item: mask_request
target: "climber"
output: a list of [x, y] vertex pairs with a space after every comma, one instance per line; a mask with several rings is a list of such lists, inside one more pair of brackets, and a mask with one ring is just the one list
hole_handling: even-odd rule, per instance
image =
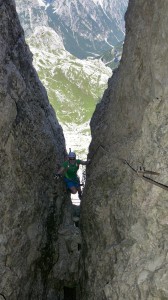
[[90, 162], [90, 160], [84, 161], [77, 159], [76, 160], [76, 155], [75, 153], [70, 151], [68, 155], [68, 160], [63, 163], [62, 166], [55, 176], [57, 179], [63, 174], [64, 176], [64, 180], [68, 189], [69, 189], [72, 194], [76, 194], [78, 192], [79, 199], [81, 199], [82, 193], [80, 185], [80, 181], [77, 175], [77, 173], [80, 164], [83, 165], [88, 165]]

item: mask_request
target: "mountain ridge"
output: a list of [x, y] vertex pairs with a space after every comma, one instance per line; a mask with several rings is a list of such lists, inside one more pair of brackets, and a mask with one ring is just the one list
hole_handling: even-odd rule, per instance
[[[33, 63], [43, 84], [46, 88], [51, 103], [63, 128], [67, 143], [68, 146], [76, 149], [78, 153], [87, 153], [86, 144], [89, 145], [90, 139], [90, 133], [89, 122], [95, 108], [96, 104], [102, 96], [104, 91], [107, 86], [107, 82], [112, 73], [111, 69], [106, 67], [100, 59], [93, 59], [81, 60], [75, 57], [65, 50], [62, 41], [53, 29], [40, 26], [36, 28], [36, 31], [27, 39], [30, 49], [33, 54]], [[79, 134], [74, 134], [75, 130]]]
[[53, 28], [62, 38], [66, 50], [77, 57], [83, 59], [89, 56], [94, 57], [101, 54], [124, 39], [124, 15], [127, 6], [128, 0], [121, 0], [119, 3], [115, 0], [102, 0], [104, 1], [88, 0], [83, 1], [81, 0], [74, 1], [64, 0], [57, 1], [53, 0], [51, 1], [37, 0], [16, 0], [16, 4], [21, 23], [25, 31], [26, 36], [28, 36], [33, 32], [35, 27], [41, 25]]

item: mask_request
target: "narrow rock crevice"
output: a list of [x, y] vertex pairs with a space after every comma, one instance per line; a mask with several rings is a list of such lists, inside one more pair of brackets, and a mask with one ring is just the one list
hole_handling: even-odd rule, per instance
[[87, 169], [87, 179], [80, 208], [74, 207], [62, 181], [55, 181], [53, 175], [66, 157], [65, 142], [62, 130], [48, 101], [47, 95], [32, 65], [32, 56], [25, 42], [13, 1], [0, 0], [0, 47], [1, 51], [0, 64], [0, 135], [1, 139], [0, 150], [1, 169], [0, 174], [0, 199], [1, 203], [0, 222], [0, 297], [13, 300], [31, 299], [66, 300], [147, 299], [168, 299], [167, 283], [168, 279], [167, 258], [167, 191], [144, 180], [133, 173], [123, 161], [127, 161], [136, 170], [140, 166], [152, 172], [159, 173], [159, 181], [167, 187], [167, 156], [168, 144], [167, 123], [167, 99], [168, 95], [167, 82], [167, 42], [168, 34], [167, 19], [168, 3], [162, 0], [130, 0], [126, 18], [126, 36], [122, 59], [119, 67], [110, 79], [102, 100], [97, 106], [91, 122], [92, 140], [89, 151], [91, 162]]

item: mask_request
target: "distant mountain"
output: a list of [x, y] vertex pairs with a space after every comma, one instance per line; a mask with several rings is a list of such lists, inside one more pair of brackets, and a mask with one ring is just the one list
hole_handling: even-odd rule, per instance
[[[62, 40], [60, 38], [53, 29], [44, 26], [42, 27], [36, 27], [34, 32], [27, 40], [28, 43], [33, 54], [34, 65], [38, 73], [40, 78], [47, 90], [50, 101], [56, 112], [59, 120], [63, 127], [66, 138], [66, 140], [71, 139], [71, 145], [76, 143], [75, 148], [79, 152], [83, 152], [86, 145], [86, 140], [82, 143], [82, 139], [90, 139], [89, 122], [95, 108], [96, 104], [100, 99], [107, 85], [108, 78], [112, 75], [112, 71], [106, 67], [102, 61], [93, 59], [81, 60], [75, 57], [65, 50]], [[78, 131], [76, 142], [74, 133], [74, 131]], [[79, 135], [80, 137], [80, 144], [79, 141]]]
[[108, 78], [112, 73], [110, 69], [106, 67], [100, 60], [86, 59], [88, 60], [81, 60], [73, 56], [66, 51], [60, 38], [51, 28], [41, 27], [37, 27], [34, 33], [27, 40], [27, 41], [34, 56], [34, 64], [42, 81], [47, 89], [50, 100], [53, 106], [55, 107], [60, 120], [65, 123], [72, 123], [80, 124], [89, 121], [97, 101], [102, 95], [107, 83]]
[[34, 28], [38, 25], [48, 26], [54, 29], [62, 38], [65, 48], [72, 54], [79, 58], [94, 57], [101, 54], [124, 39], [124, 14], [127, 8], [128, 0], [65, 0], [45, 0], [16, 0], [17, 9], [23, 27], [27, 36], [33, 32]]
[[20, 21], [25, 33], [26, 37], [32, 34], [36, 27], [40, 25], [43, 26], [49, 26], [48, 21], [48, 16], [46, 12], [47, 4], [42, 0], [15, 0], [17, 12], [19, 16]]
[[[120, 54], [118, 43], [121, 39], [121, 46], [124, 36], [124, 21], [123, 17], [125, 12], [128, 0], [68, 0], [15, 0], [17, 10], [22, 26], [24, 29], [27, 41], [33, 54], [34, 65], [38, 73], [40, 78], [47, 90], [50, 101], [56, 112], [59, 121], [63, 127], [67, 145], [73, 148], [79, 153], [86, 154], [90, 139], [90, 133], [89, 122], [95, 108], [96, 104], [101, 98], [103, 93], [106, 88], [108, 79], [113, 72], [104, 64], [113, 68], [119, 60]], [[88, 57], [89, 55], [90, 59], [78, 59]], [[99, 56], [99, 60], [94, 58]]]
[[49, 25], [61, 35], [63, 39], [65, 47], [69, 52], [80, 58], [85, 58], [89, 56], [95, 56], [102, 53], [124, 39], [124, 15], [127, 5], [127, 0], [122, 0], [118, 1], [114, 0], [103, 1], [81, 0], [53, 0], [50, 6], [47, 7], [47, 13], [49, 17]]

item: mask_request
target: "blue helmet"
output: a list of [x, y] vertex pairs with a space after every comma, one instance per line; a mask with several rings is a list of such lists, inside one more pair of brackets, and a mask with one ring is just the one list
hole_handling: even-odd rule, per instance
[[76, 158], [76, 156], [75, 152], [71, 152], [68, 154], [68, 158]]

